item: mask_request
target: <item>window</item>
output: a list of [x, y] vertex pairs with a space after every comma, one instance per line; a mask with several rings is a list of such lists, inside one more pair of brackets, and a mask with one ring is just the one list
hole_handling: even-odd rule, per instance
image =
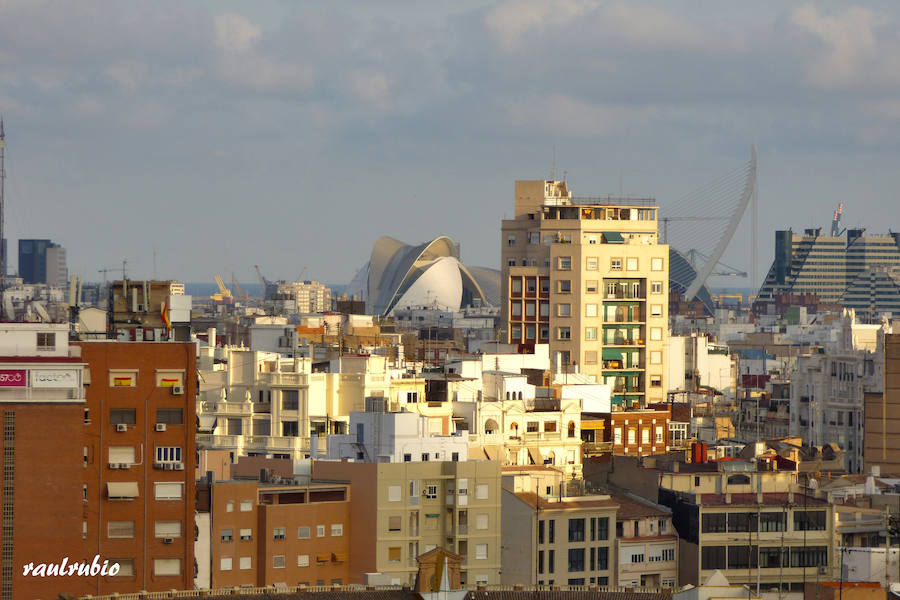
[[601, 518], [597, 518], [597, 540], [607, 540], [609, 536], [609, 517], [603, 517]]
[[714, 569], [726, 569], [726, 546], [707, 546], [702, 548], [701, 557], [701, 569], [707, 570]]
[[794, 531], [801, 531], [826, 530], [826, 511], [794, 511]]
[[234, 510], [234, 500], [230, 500], [226, 502], [226, 512], [233, 512]]
[[220, 532], [220, 540], [223, 542], [233, 542], [233, 529], [221, 529]]
[[282, 390], [281, 394], [282, 406], [282, 410], [299, 410], [299, 390]]
[[599, 267], [598, 262], [599, 264], [598, 258], [594, 257], [588, 257], [586, 260], [586, 270], [598, 270]]
[[478, 514], [476, 517], [476, 530], [484, 530], [488, 529], [488, 521], [489, 517], [488, 514]]
[[421, 456], [421, 461], [424, 462], [428, 462], [429, 460], [429, 453], [422, 453]]
[[476, 484], [476, 499], [481, 500], [488, 499], [489, 493], [489, 488], [488, 484]]
[[544, 541], [545, 521], [541, 519], [538, 523], [538, 543], [543, 545]]
[[609, 547], [607, 546], [597, 547], [597, 571], [609, 570]]
[[557, 304], [557, 315], [561, 317], [567, 317], [571, 316], [571, 304], [566, 303]]
[[778, 512], [764, 512], [759, 515], [759, 532], [773, 532], [786, 531], [786, 514], [780, 511]]
[[273, 568], [285, 568], [285, 555], [277, 555], [273, 557]]
[[644, 554], [642, 553], [633, 553], [632, 555], [631, 553], [631, 558], [630, 562], [633, 564], [639, 563], [643, 563], [644, 561]]
[[[522, 290], [522, 279], [516, 278], [511, 280], [511, 293], [516, 294], [516, 295], [521, 294]], [[514, 264], [514, 259], [511, 259], [513, 262]]]
[[486, 560], [488, 557], [488, 544], [475, 544], [475, 558], [478, 560]]
[[661, 294], [662, 292], [662, 282], [656, 281], [652, 282], [651, 283], [651, 293], [654, 294]]
[[828, 548], [825, 546], [814, 546], [812, 547], [797, 547], [791, 548], [791, 567], [803, 567], [828, 566], [828, 556], [827, 558]]
[[183, 483], [179, 482], [158, 482], [154, 484], [155, 486], [155, 500], [180, 500], [183, 495]]
[[654, 317], [661, 317], [663, 313], [663, 308], [661, 304], [652, 304], [651, 307], [651, 316]]
[[757, 546], [734, 545], [728, 547], [727, 558], [728, 569], [741, 569], [756, 568], [757, 564]]
[[436, 499], [438, 496], [438, 485], [426, 485], [425, 494], [426, 499]]
[[122, 424], [129, 425], [136, 425], [136, 409], [129, 409], [110, 409], [110, 425], [117, 425]]
[[565, 294], [571, 293], [571, 280], [557, 280], [558, 288], [557, 286], [558, 293], [567, 293]]
[[656, 257], [651, 259], [651, 271], [662, 271], [664, 267], [663, 266], [663, 258]]
[[615, 271], [622, 271], [622, 258], [612, 258], [610, 262], [610, 270]]
[[310, 526], [300, 526], [298, 529], [298, 539], [310, 539]]
[[156, 538], [180, 538], [182, 535], [182, 523], [178, 520], [159, 520], [154, 522], [154, 533]]
[[567, 340], [571, 339], [571, 331], [570, 327], [557, 327], [557, 339], [562, 340]]
[[662, 351], [650, 351], [650, 364], [662, 364]]
[[558, 270], [571, 270], [572, 261], [571, 257], [558, 257]]
[[597, 339], [597, 327], [586, 327], [585, 330], [585, 340], [592, 341]]
[[617, 445], [621, 445], [622, 443], [622, 427], [618, 427], [614, 429], [614, 444]]
[[664, 442], [663, 441], [663, 427], [661, 426], [656, 426], [655, 431], [655, 443], [659, 444]]
[[638, 258], [634, 257], [628, 257], [626, 260], [626, 269], [629, 271], [638, 271]]
[[247, 570], [252, 568], [252, 559], [249, 555], [245, 557], [240, 557], [239, 562], [239, 568], [242, 570]]
[[109, 449], [109, 462], [122, 464], [122, 463], [131, 465], [136, 463], [136, 456], [135, 447], [131, 446], [111, 446]]
[[156, 423], [160, 424], [175, 425], [183, 425], [183, 410], [180, 408], [159, 408], [156, 412]]
[[319, 537], [325, 537], [325, 526], [323, 525], [317, 525], [316, 528], [316, 536]]
[[[397, 502], [401, 501], [401, 486], [389, 486], [388, 491], [388, 500], [391, 502]], [[411, 460], [411, 455], [409, 455], [409, 456]], [[408, 460], [404, 462], [409, 462]]]
[[555, 543], [555, 519], [549, 520], [548, 539], [548, 543], [552, 544]]
[[585, 521], [584, 517], [579, 519], [568, 519], [568, 542], [577, 542], [584, 541], [585, 535]]
[[702, 514], [701, 525], [703, 533], [723, 533], [727, 531], [726, 525], [727, 523], [727, 519], [726, 514], [723, 513]]
[[586, 351], [584, 357], [584, 364], [597, 364], [598, 359], [598, 355], [596, 351]]
[[511, 316], [516, 317], [520, 317], [522, 313], [522, 305], [521, 301], [516, 301], [511, 304]]
[[584, 548], [570, 548], [568, 551], [568, 572], [581, 572], [585, 570], [585, 552]]
[[402, 516], [388, 516], [388, 531], [393, 532], [397, 532], [401, 531], [402, 523]]
[[628, 445], [632, 445], [636, 443], [636, 429], [634, 428], [629, 428], [628, 431]]
[[220, 571], [231, 571], [233, 567], [233, 559], [230, 557], [220, 557]]
[[170, 463], [181, 462], [182, 458], [182, 448], [175, 446], [158, 446], [156, 449], [156, 456], [155, 463]]
[[107, 524], [107, 538], [134, 538], [134, 521], [109, 521]]
[[539, 549], [538, 554], [538, 558], [537, 571], [541, 575], [544, 571], [544, 551]]
[[273, 529], [273, 540], [286, 540], [286, 528], [282, 527], [277, 527]]
[[391, 562], [401, 562], [401, 547], [388, 547], [388, 560]]
[[550, 313], [550, 306], [548, 302], [541, 302], [540, 305], [540, 316], [543, 317], [549, 317]]
[[176, 576], [181, 574], [181, 560], [177, 558], [158, 558], [154, 560], [153, 571], [155, 576]]
[[253, 501], [249, 499], [242, 499], [240, 506], [240, 512], [248, 512], [252, 511], [253, 505]]
[[239, 530], [240, 541], [252, 541], [252, 528], [244, 528]]
[[754, 513], [738, 513], [729, 513], [727, 519], [729, 532], [749, 532], [757, 530], [757, 515]]
[[598, 317], [598, 304], [585, 304], [585, 317]]
[[655, 341], [662, 341], [662, 328], [658, 327], [651, 327], [650, 330], [650, 340]]
[[660, 559], [662, 561], [675, 561], [675, 548], [665, 548], [661, 550]]
[[336, 537], [341, 537], [343, 534], [343, 528], [342, 524], [331, 524], [331, 536]]
[[598, 293], [598, 280], [586, 280], [586, 293]]
[[650, 429], [645, 427], [641, 429], [641, 444], [646, 445], [650, 443]]
[[298, 422], [294, 421], [282, 421], [282, 437], [299, 437], [299, 427]]
[[507, 242], [508, 246], [512, 246], [515, 245], [516, 241], [516, 236], [514, 235], [508, 235]]
[[55, 350], [55, 333], [49, 332], [38, 332], [36, 335], [37, 346], [37, 350]]
[[136, 370], [109, 370], [109, 387], [135, 387], [137, 379], [138, 371]]
[[226, 421], [226, 431], [227, 435], [238, 436], [243, 435], [243, 423], [242, 419], [238, 418], [228, 418]]

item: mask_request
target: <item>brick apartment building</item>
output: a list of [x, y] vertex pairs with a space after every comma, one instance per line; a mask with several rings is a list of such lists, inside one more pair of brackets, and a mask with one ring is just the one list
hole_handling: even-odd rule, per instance
[[77, 349], [68, 347], [68, 325], [2, 324], [0, 329], [0, 436], [2, 443], [0, 478], [3, 505], [0, 532], [0, 600], [25, 600], [54, 597], [62, 591], [78, 594], [88, 593], [88, 579], [24, 576], [23, 567], [29, 563], [58, 563], [66, 556], [70, 562], [94, 558], [83, 546], [82, 480], [83, 420], [85, 400], [82, 384], [84, 365]]
[[117, 576], [91, 578], [93, 595], [144, 590], [192, 589], [194, 576], [195, 454], [195, 403], [197, 384], [195, 346], [189, 343], [131, 342], [79, 342], [82, 360], [89, 366], [85, 374], [86, 405], [83, 414], [83, 495], [86, 551], [121, 565]]
[[277, 481], [264, 482], [240, 480], [201, 482], [198, 496], [201, 515], [200, 523], [204, 523], [203, 514], [208, 511], [208, 525], [202, 525], [197, 544], [198, 571], [208, 576], [208, 581], [198, 581], [214, 589], [226, 586], [303, 585], [327, 585], [348, 583], [351, 579], [350, 544], [350, 486], [344, 483], [314, 482], [298, 486], [292, 478], [281, 482]]

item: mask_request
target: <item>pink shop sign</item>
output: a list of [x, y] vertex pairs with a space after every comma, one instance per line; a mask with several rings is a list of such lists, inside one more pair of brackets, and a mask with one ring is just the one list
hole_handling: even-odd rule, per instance
[[0, 369], [0, 387], [25, 387], [27, 384], [26, 370], [6, 370]]

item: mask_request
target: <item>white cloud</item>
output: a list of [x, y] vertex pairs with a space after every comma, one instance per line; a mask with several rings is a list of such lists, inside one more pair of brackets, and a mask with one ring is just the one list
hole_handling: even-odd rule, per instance
[[551, 95], [526, 101], [512, 101], [507, 106], [509, 119], [513, 126], [535, 128], [542, 133], [553, 134], [565, 137], [581, 138], [600, 137], [634, 126], [642, 125], [659, 115], [659, 108], [651, 106], [635, 106], [604, 104], [593, 104], [562, 94]]
[[371, 70], [353, 70], [347, 75], [347, 87], [354, 97], [368, 105], [379, 110], [386, 110], [391, 108], [391, 82], [387, 75], [383, 72]]
[[590, 0], [554, 0], [550, 1], [532, 0], [508, 0], [487, 13], [485, 17], [485, 25], [495, 36], [504, 49], [513, 50], [523, 42], [526, 34], [543, 31], [548, 28], [567, 24], [579, 17], [588, 13], [597, 7], [597, 2]]
[[258, 41], [262, 35], [261, 29], [246, 18], [238, 14], [226, 13], [215, 17], [216, 43], [221, 50], [228, 52], [248, 52]]
[[889, 16], [858, 6], [852, 6], [839, 13], [824, 15], [812, 4], [805, 4], [793, 11], [791, 17], [792, 23], [801, 29], [816, 36], [828, 48], [824, 53], [816, 57], [808, 67], [806, 77], [808, 82], [817, 87], [828, 89], [846, 89], [864, 84], [881, 86], [900, 83], [896, 53], [898, 49], [895, 36], [893, 44], [885, 36], [879, 39], [879, 33], [893, 23]]

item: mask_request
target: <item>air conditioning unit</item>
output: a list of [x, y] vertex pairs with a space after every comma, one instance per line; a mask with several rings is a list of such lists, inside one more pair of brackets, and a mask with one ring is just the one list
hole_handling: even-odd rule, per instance
[[174, 396], [184, 395], [184, 387], [179, 385], [176, 385], [171, 387], [171, 394]]
[[166, 431], [167, 427], [165, 423], [157, 423], [155, 426], [155, 431], [159, 432], [163, 432]]
[[165, 463], [159, 462], [154, 462], [153, 466], [155, 469], [159, 469], [161, 470], [165, 468]]
[[175, 464], [173, 463], [164, 463], [164, 470], [174, 470], [175, 468]]
[[174, 464], [174, 470], [181, 471], [185, 470], [184, 469], [184, 463], [182, 462], [178, 462]]
[[129, 463], [119, 463], [118, 468], [121, 469], [126, 470], [130, 469], [131, 464]]
[[121, 423], [120, 424], [116, 424], [116, 432], [126, 432], [128, 429], [127, 424]]
[[109, 468], [112, 469], [119, 469], [119, 463], [111, 463], [113, 462], [109, 463]]
[[162, 542], [165, 544], [172, 544], [174, 541], [174, 539], [172, 538], [163, 538]]

